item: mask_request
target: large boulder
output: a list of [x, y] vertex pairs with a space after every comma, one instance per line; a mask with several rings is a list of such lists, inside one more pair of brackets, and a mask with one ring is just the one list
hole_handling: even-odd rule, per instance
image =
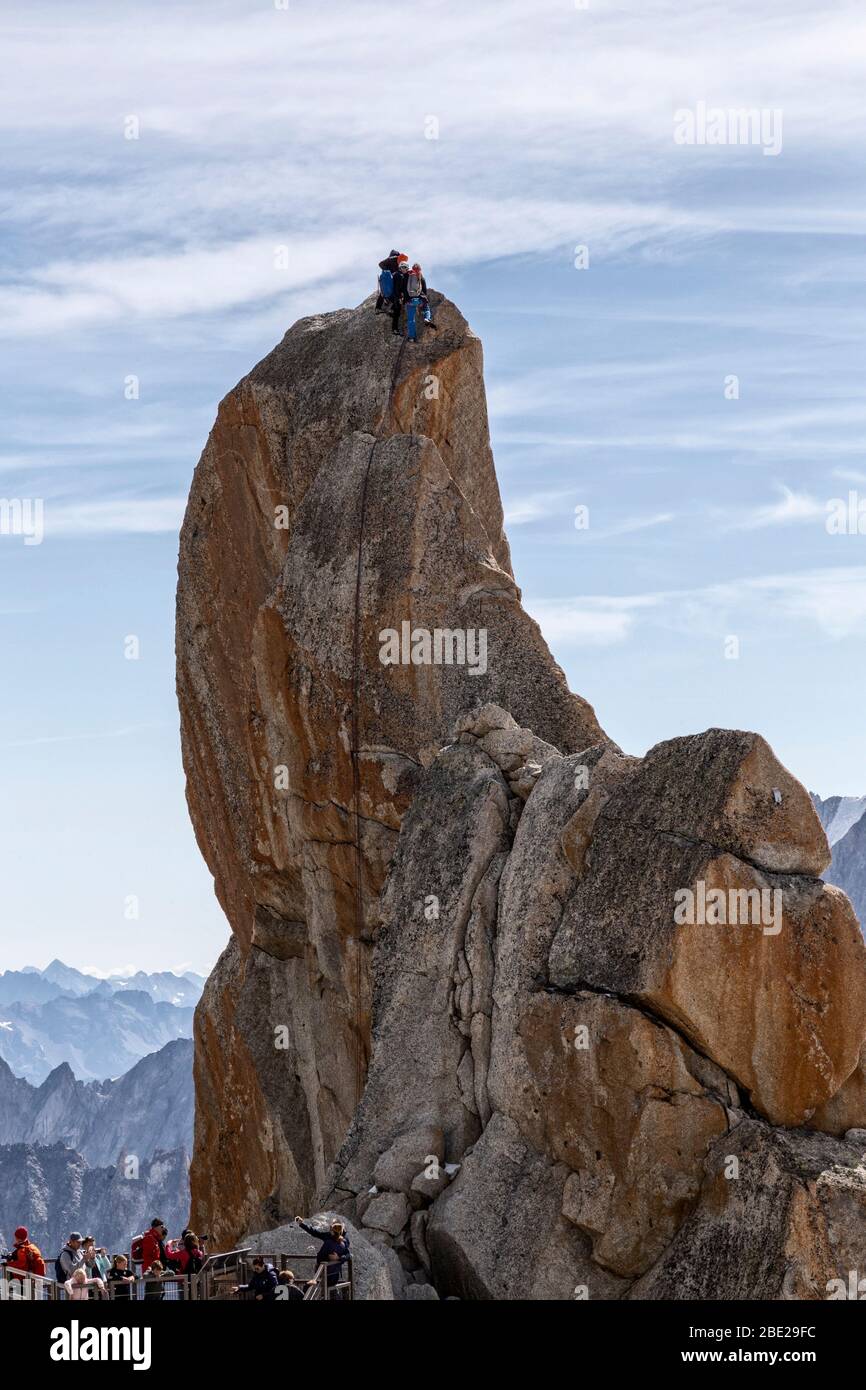
[[757, 1121], [746, 1120], [712, 1146], [707, 1156], [701, 1200], [654, 1267], [630, 1288], [629, 1299], [728, 1300], [825, 1299], [847, 1295], [850, 1272], [866, 1269], [866, 1168], [860, 1167], [860, 1150], [825, 1135], [771, 1129]]
[[411, 1210], [407, 1197], [401, 1192], [387, 1192], [376, 1196], [366, 1205], [362, 1221], [364, 1226], [396, 1237], [408, 1222]]
[[712, 728], [702, 734], [673, 739], [654, 746], [642, 762], [628, 793], [628, 808], [635, 824], [658, 833], [669, 833], [711, 845], [771, 872], [819, 876], [831, 861], [825, 832], [807, 790], [779, 763], [766, 741], [756, 733]]
[[593, 1260], [615, 1273], [632, 1278], [647, 1269], [664, 1249], [695, 1202], [701, 1185], [703, 1159], [709, 1145], [728, 1128], [727, 1107], [737, 1103], [736, 1089], [722, 1070], [692, 1050], [677, 1034], [642, 1013], [604, 995], [582, 991], [569, 998], [541, 992], [530, 996], [520, 1015], [516, 1045], [525, 1055], [530, 1083], [507, 1096], [508, 1111], [534, 1148], [573, 1170], [566, 1184], [563, 1212], [592, 1239]]
[[465, 1299], [566, 1301], [576, 1298], [620, 1298], [629, 1285], [590, 1260], [590, 1240], [562, 1211], [569, 1170], [566, 1165], [552, 1163], [523, 1138], [517, 1126], [506, 1116], [495, 1114], [454, 1180], [434, 1205], [426, 1234], [435, 1282], [441, 1294]]
[[863, 1044], [857, 1066], [838, 1091], [815, 1110], [808, 1123], [808, 1127], [821, 1130], [841, 1137], [851, 1130], [866, 1130], [866, 1043]]
[[427, 1168], [439, 1169], [440, 1164], [444, 1162], [445, 1142], [442, 1130], [436, 1125], [425, 1124], [417, 1126], [398, 1136], [391, 1145], [378, 1159], [373, 1170], [373, 1181], [377, 1187], [402, 1192], [410, 1192], [418, 1179], [423, 1181]]
[[[813, 876], [826, 857], [819, 844], [825, 836], [808, 796], [755, 737], [713, 730], [706, 734], [658, 746], [619, 784], [597, 814], [585, 863], [564, 910], [550, 953], [550, 984], [566, 989], [585, 983], [637, 1000], [674, 1025], [737, 1080], [761, 1113], [780, 1125], [801, 1125], [842, 1086], [856, 1066], [866, 1030], [866, 947], [848, 899]], [[663, 793], [670, 768], [670, 797]]]

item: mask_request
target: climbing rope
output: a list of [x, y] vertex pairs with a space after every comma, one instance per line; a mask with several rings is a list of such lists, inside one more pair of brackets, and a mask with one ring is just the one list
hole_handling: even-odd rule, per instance
[[362, 558], [368, 484], [373, 460], [385, 426], [390, 417], [395, 386], [406, 339], [401, 342], [391, 375], [387, 400], [382, 417], [375, 432], [364, 472], [361, 491], [354, 606], [351, 740], [351, 756], [355, 829], [355, 931], [356, 953], [356, 1105], [360, 1102], [364, 1083], [364, 1066], [362, 1032], [362, 937], [364, 920], [363, 871], [361, 835], [360, 723], [359, 719], [360, 697], [361, 604]]

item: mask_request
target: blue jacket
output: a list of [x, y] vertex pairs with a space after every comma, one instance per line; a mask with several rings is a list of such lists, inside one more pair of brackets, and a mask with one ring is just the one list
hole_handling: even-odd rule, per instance
[[272, 1266], [266, 1265], [264, 1270], [254, 1272], [250, 1279], [249, 1283], [239, 1287], [252, 1293], [254, 1297], [261, 1296], [265, 1300], [273, 1300], [277, 1282], [277, 1275]]
[[[335, 1238], [329, 1230], [321, 1230], [299, 1221], [300, 1228], [322, 1242], [317, 1254], [316, 1260], [317, 1266], [324, 1264], [328, 1265], [327, 1278], [329, 1283], [336, 1283], [342, 1278], [343, 1262], [351, 1254], [349, 1236], [345, 1235], [341, 1238]], [[329, 1258], [331, 1254], [339, 1255], [339, 1263], [329, 1264]]]

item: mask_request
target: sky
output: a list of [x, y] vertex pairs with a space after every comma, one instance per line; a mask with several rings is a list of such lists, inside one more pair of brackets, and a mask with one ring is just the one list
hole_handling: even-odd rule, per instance
[[96, 969], [210, 967], [229, 935], [187, 818], [174, 690], [173, 617], [178, 531], [193, 470], [221, 398], [301, 315], [359, 303], [373, 288], [376, 262], [394, 245], [420, 259], [430, 284], [454, 299], [484, 341], [492, 436], [517, 581], [571, 683], [627, 752], [716, 725], [760, 730], [796, 776], [821, 795], [866, 793], [866, 733], [861, 713], [866, 625], [866, 535], [827, 530], [833, 499], [866, 503], [864, 431], [866, 16], [856, 3], [717, 3], [421, 0], [408, 6], [321, 0], [47, 2], [4, 16], [0, 220], [0, 498], [33, 507], [0, 523], [4, 908], [0, 968], [45, 964], [54, 956]]

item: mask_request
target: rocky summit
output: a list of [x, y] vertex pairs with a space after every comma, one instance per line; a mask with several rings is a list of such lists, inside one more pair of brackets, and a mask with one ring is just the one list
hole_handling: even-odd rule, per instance
[[439, 331], [401, 344], [367, 301], [356, 309], [302, 319], [224, 400], [195, 474], [181, 538], [177, 611], [177, 678], [190, 816], [233, 932], [195, 1013], [196, 1124], [191, 1222], [225, 1246], [316, 1207], [342, 1213], [382, 1255], [390, 1293], [371, 1274], [368, 1297], [739, 1299], [826, 1296], [827, 1284], [866, 1264], [866, 947], [848, 898], [820, 878], [830, 860], [826, 836], [809, 796], [757, 733], [715, 729], [659, 744], [642, 759], [624, 755], [569, 686], [522, 602], [512, 571], [489, 440], [480, 343], [453, 303], [431, 293]]

